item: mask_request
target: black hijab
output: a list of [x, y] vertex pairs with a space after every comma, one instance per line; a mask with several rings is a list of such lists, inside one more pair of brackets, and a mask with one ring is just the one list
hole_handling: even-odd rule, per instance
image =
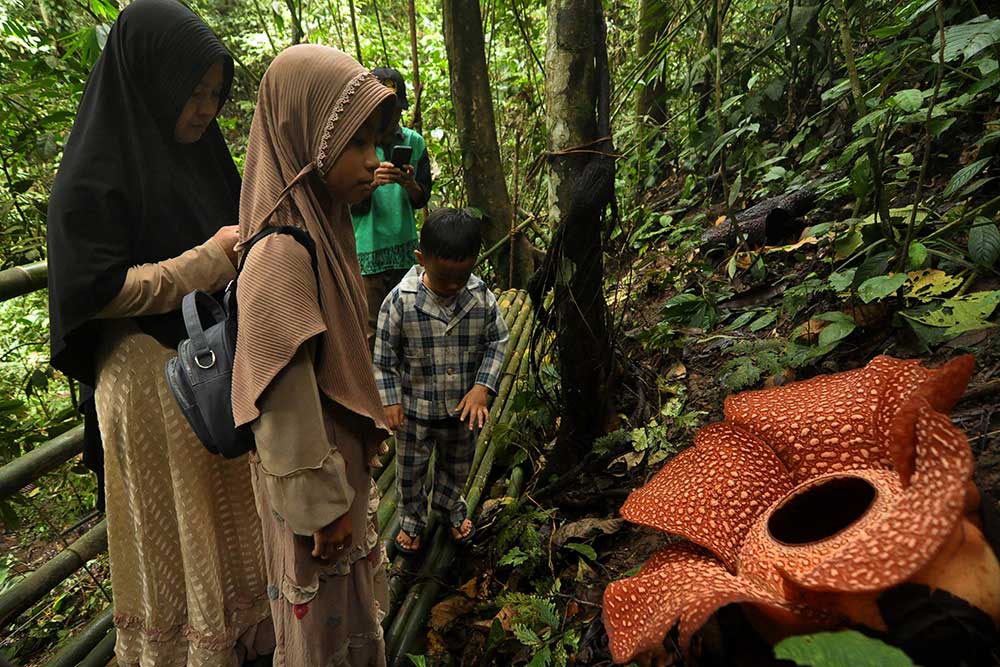
[[[175, 123], [197, 84], [215, 61], [223, 63], [224, 83], [219, 107], [229, 95], [234, 63], [218, 39], [194, 13], [175, 0], [137, 0], [123, 10], [111, 30], [105, 48], [90, 74], [51, 194], [48, 215], [48, 277], [52, 365], [81, 382], [81, 411], [85, 417], [84, 463], [98, 475], [98, 509], [103, 509], [103, 454], [92, 390], [99, 330], [93, 318], [119, 293], [129, 267], [172, 258], [206, 241], [219, 227], [238, 223], [240, 178], [215, 120], [197, 143], [183, 145], [172, 139]], [[184, 335], [182, 320], [177, 311], [164, 315], [135, 318], [141, 329], [173, 348]]]
[[[49, 305], [52, 365], [85, 384], [94, 385], [98, 328], [92, 319], [119, 293], [129, 267], [173, 258], [209, 239], [222, 226], [238, 223], [240, 178], [215, 120], [196, 143], [182, 145], [173, 139], [174, 125], [194, 89], [213, 62], [223, 63], [224, 83], [220, 106], [229, 94], [234, 63], [219, 40], [193, 12], [175, 0], [137, 0], [122, 11], [111, 30], [105, 48], [90, 74], [51, 194], [48, 216]], [[179, 312], [136, 318], [140, 328], [172, 348], [185, 336]]]

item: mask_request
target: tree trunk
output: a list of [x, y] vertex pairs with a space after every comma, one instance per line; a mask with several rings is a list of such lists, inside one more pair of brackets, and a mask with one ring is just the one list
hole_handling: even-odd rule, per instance
[[[640, 0], [637, 48], [637, 62], [645, 62], [659, 38], [667, 28], [668, 20], [668, 13], [665, 0]], [[637, 98], [637, 115], [643, 125], [662, 125], [667, 119], [665, 104], [666, 93], [664, 79], [657, 70], [644, 77], [646, 82], [639, 87]]]
[[[501, 163], [486, 61], [479, 0], [443, 0], [444, 30], [449, 66], [451, 92], [462, 159], [463, 176], [470, 205], [482, 211], [486, 222], [484, 229], [485, 247], [491, 247], [505, 237], [513, 227], [514, 215]], [[532, 271], [530, 247], [523, 234], [515, 234], [512, 241], [491, 258], [498, 285], [502, 288], [525, 286]]]
[[589, 449], [593, 440], [604, 432], [609, 413], [608, 384], [611, 374], [612, 358], [606, 305], [603, 294], [603, 233], [604, 211], [614, 198], [614, 161], [605, 154], [611, 152], [609, 117], [609, 87], [603, 16], [599, 0], [549, 0], [547, 44], [545, 66], [546, 119], [548, 132], [549, 220], [556, 230], [545, 264], [553, 288], [561, 384], [562, 419], [549, 470], [562, 471], [572, 467]]
[[411, 124], [414, 130], [422, 134], [421, 94], [422, 88], [420, 77], [419, 54], [419, 47], [417, 39], [416, 20], [415, 0], [409, 0], [408, 5], [408, 14], [412, 67], [412, 75], [414, 99]]

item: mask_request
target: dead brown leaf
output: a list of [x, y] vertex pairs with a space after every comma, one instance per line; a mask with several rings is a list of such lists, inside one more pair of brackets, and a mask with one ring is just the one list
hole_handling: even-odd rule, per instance
[[553, 537], [553, 541], [556, 546], [561, 546], [573, 538], [585, 542], [599, 535], [608, 535], [619, 531], [625, 522], [620, 518], [610, 519], [604, 519], [589, 517], [560, 526]]

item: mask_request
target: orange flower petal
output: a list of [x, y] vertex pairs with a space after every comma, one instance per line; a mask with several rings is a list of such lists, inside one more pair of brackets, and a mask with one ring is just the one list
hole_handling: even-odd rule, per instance
[[877, 520], [865, 526], [842, 547], [810, 568], [787, 570], [784, 575], [804, 588], [840, 592], [858, 592], [879, 590], [898, 584], [916, 572], [932, 559], [953, 530], [963, 511], [967, 483], [972, 477], [973, 463], [965, 435], [953, 425], [948, 417], [934, 410], [925, 399], [918, 399], [923, 404], [915, 421], [917, 459], [911, 485], [904, 491], [899, 483], [896, 500], [890, 510], [878, 513]]
[[626, 663], [638, 655], [660, 645], [669, 631], [680, 621], [680, 644], [686, 650], [694, 632], [703, 625], [717, 609], [734, 602], [750, 602], [767, 607], [788, 608], [779, 597], [768, 591], [730, 574], [710, 552], [690, 543], [678, 543], [669, 546], [651, 558], [638, 576], [610, 583], [604, 592], [603, 617], [613, 659], [616, 663]]
[[712, 551], [734, 573], [740, 545], [750, 527], [767, 507], [790, 490], [792, 486], [784, 466], [763, 441], [743, 430], [721, 422], [704, 428], [696, 435], [695, 444], [669, 461], [651, 481], [630, 495], [621, 509], [621, 515], [627, 520], [682, 536]]
[[914, 470], [916, 454], [916, 437], [915, 424], [924, 400], [936, 411], [948, 415], [964, 391], [974, 369], [975, 361], [973, 355], [965, 355], [951, 360], [940, 368], [929, 371], [929, 375], [909, 399], [897, 410], [884, 411], [894, 415], [889, 425], [889, 442], [891, 458], [904, 486], [908, 486]]
[[969, 360], [955, 359], [949, 367], [936, 370], [925, 369], [915, 360], [900, 360], [880, 355], [866, 366], [857, 370], [819, 377], [774, 389], [746, 392], [726, 398], [725, 419], [763, 438], [786, 465], [797, 483], [823, 473], [870, 467], [890, 468], [895, 460], [890, 447], [890, 428], [900, 409], [918, 392], [925, 391], [936, 395], [935, 404], [948, 409], [961, 394], [961, 370], [968, 367]]

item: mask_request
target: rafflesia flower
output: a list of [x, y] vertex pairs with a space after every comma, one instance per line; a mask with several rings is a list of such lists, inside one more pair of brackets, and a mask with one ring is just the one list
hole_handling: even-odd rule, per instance
[[[635, 576], [608, 584], [604, 597], [604, 619], [614, 660], [621, 663], [658, 648], [678, 621], [680, 644], [686, 649], [693, 635], [718, 608], [733, 602], [743, 603], [761, 628], [781, 626], [776, 635], [823, 629], [850, 621], [878, 626], [881, 622], [874, 596], [927, 570], [946, 544], [950, 544], [975, 492], [971, 482], [973, 461], [966, 437], [947, 416], [966, 386], [975, 362], [971, 356], [956, 358], [937, 370], [882, 355], [863, 368], [768, 390], [745, 392], [726, 399], [725, 420], [700, 430], [692, 446], [672, 459], [648, 484], [632, 493], [620, 511], [624, 519], [686, 538], [656, 553]], [[988, 570], [995, 575], [996, 557], [989, 551]]]

